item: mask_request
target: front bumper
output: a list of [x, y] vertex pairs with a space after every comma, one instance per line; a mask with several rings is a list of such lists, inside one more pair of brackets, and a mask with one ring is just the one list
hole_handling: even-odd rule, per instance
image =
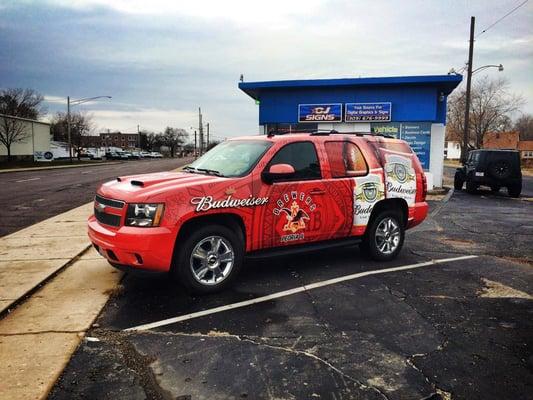
[[120, 265], [125, 268], [130, 267], [134, 270], [141, 270], [157, 272], [169, 272], [171, 265], [176, 236], [174, 232], [165, 227], [142, 228], [122, 226], [117, 228], [109, 227], [99, 223], [93, 215], [88, 220], [88, 235], [92, 243], [101, 255], [105, 257], [111, 264]]

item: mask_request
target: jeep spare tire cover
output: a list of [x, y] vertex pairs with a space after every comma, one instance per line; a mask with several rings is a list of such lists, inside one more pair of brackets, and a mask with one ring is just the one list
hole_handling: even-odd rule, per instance
[[508, 160], [497, 160], [495, 161], [490, 163], [489, 166], [488, 171], [491, 176], [497, 179], [504, 179], [508, 178], [511, 174], [511, 166]]

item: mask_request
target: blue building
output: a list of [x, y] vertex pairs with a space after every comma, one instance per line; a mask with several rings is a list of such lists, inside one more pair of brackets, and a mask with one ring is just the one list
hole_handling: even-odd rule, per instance
[[462, 75], [438, 75], [432, 76], [384, 77], [378, 78], [328, 79], [252, 82], [241, 82], [238, 87], [255, 100], [259, 105], [259, 124], [261, 133], [267, 133], [271, 130], [282, 131], [292, 131], [320, 129], [344, 132], [366, 132], [383, 133], [406, 140], [417, 154], [426, 172], [429, 187], [442, 186], [442, 181], [447, 97], [462, 81]]

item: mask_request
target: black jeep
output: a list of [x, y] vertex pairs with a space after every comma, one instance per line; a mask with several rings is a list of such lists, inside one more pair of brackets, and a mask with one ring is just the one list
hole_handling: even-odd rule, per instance
[[501, 187], [506, 187], [508, 192], [511, 197], [519, 197], [522, 189], [522, 178], [519, 152], [514, 150], [476, 150], [469, 152], [468, 157], [463, 167], [457, 169], [454, 178], [454, 188], [460, 191], [466, 181], [466, 191], [470, 193], [475, 193], [478, 187], [482, 185], [490, 187], [493, 192], [498, 192]]

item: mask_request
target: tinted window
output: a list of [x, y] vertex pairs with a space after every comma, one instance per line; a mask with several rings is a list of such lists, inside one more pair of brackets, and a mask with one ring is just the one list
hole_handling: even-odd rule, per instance
[[354, 143], [347, 141], [338, 141], [336, 142], [326, 142], [325, 147], [331, 169], [332, 175], [334, 178], [341, 177], [366, 175], [368, 171], [364, 157], [360, 150]]
[[290, 164], [295, 170], [294, 180], [317, 179], [321, 178], [319, 163], [315, 147], [311, 142], [300, 142], [296, 143], [288, 144], [277, 152], [270, 162], [267, 168], [275, 164]]

